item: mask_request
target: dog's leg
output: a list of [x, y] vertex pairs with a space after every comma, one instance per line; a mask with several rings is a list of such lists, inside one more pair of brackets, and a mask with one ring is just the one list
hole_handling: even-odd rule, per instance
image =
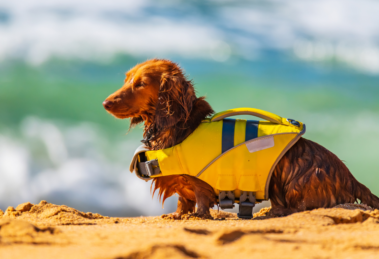
[[280, 206], [273, 206], [269, 212], [268, 212], [267, 216], [272, 217], [281, 217], [290, 215], [296, 212], [299, 212], [296, 210], [291, 208], [287, 208]]
[[196, 201], [196, 197], [193, 188], [192, 184], [188, 182], [186, 178], [180, 175], [173, 175], [154, 179], [155, 184], [154, 191], [159, 188], [159, 195], [162, 196], [163, 194], [163, 202], [167, 198], [171, 196], [176, 193], [179, 195], [178, 203], [176, 212], [162, 215], [163, 218], [172, 219], [181, 219], [182, 215], [190, 213], [195, 212]]
[[178, 213], [181, 215], [190, 213], [195, 212], [196, 202], [196, 201], [189, 200], [184, 197], [179, 197], [177, 210], [176, 213]]
[[215, 193], [212, 187], [205, 182], [195, 177], [187, 175], [177, 175], [173, 176], [167, 176], [154, 179], [155, 184], [153, 194], [156, 189], [160, 189], [158, 194], [163, 197], [163, 201], [175, 193], [179, 194], [178, 207], [176, 212], [166, 215], [162, 215], [163, 218], [180, 219], [182, 215], [195, 212], [195, 204], [197, 204], [197, 212], [190, 215], [203, 218], [211, 218], [210, 212], [209, 208], [213, 207], [217, 201]]
[[215, 193], [213, 189], [210, 185], [203, 181], [195, 177], [190, 176], [186, 175], [187, 176], [184, 176], [190, 184], [191, 184], [196, 197], [197, 209], [196, 213], [192, 214], [193, 216], [203, 218], [213, 218], [210, 214], [210, 208], [214, 206], [216, 203], [216, 197]]
[[212, 218], [210, 214], [210, 207], [212, 207], [214, 206], [214, 202], [213, 202], [211, 197], [209, 197], [203, 193], [202, 194], [202, 190], [195, 190], [195, 193], [197, 201], [197, 209], [195, 214], [194, 215], [194, 216], [202, 218]]
[[178, 203], [176, 212], [170, 214], [165, 216], [165, 218], [180, 219], [181, 219], [181, 216], [186, 214], [195, 212], [196, 201], [189, 200], [184, 197], [180, 196], [178, 200]]

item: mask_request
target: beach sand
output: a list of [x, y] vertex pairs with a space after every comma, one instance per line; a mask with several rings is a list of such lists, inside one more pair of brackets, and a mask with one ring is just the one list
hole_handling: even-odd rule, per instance
[[265, 215], [269, 208], [262, 209], [253, 220], [239, 220], [234, 213], [212, 211], [212, 215], [219, 219], [213, 220], [202, 220], [190, 218], [183, 220], [172, 220], [158, 217], [118, 218], [105, 217], [98, 214], [84, 213], [69, 207], [56, 205], [42, 201], [38, 204], [23, 203], [15, 208], [10, 207], [4, 212], [0, 211], [0, 258], [108, 258], [112, 259], [121, 258], [129, 259], [186, 258], [340, 258], [379, 258], [379, 210], [373, 210], [364, 205], [350, 204], [341, 205], [331, 209], [320, 209], [298, 213], [285, 217], [268, 219]]

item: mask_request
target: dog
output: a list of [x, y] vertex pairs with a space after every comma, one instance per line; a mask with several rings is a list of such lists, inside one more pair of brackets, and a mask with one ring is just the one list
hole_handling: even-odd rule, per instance
[[[204, 97], [197, 97], [192, 82], [187, 79], [178, 65], [168, 60], [160, 59], [152, 59], [137, 65], [126, 73], [124, 84], [119, 90], [107, 97], [103, 104], [104, 108], [115, 117], [121, 119], [130, 118], [130, 128], [140, 123], [144, 123], [143, 142], [150, 150], [156, 150], [168, 148], [180, 143], [190, 135], [200, 124], [202, 120], [215, 113]], [[298, 142], [288, 150], [278, 163], [275, 168], [269, 183], [269, 196], [272, 206], [269, 216], [285, 216], [297, 212], [319, 208], [328, 208], [345, 203], [353, 203], [359, 201], [379, 210], [379, 198], [373, 194], [367, 187], [357, 181], [343, 162], [334, 154], [320, 145], [304, 138], [300, 138]], [[210, 218], [210, 208], [217, 204], [217, 197], [212, 187], [203, 181], [195, 177], [187, 175], [171, 175], [153, 179], [154, 188], [153, 195], [159, 188], [159, 196], [163, 203], [169, 197], [176, 193], [179, 195], [177, 211], [169, 215], [175, 219], [180, 219], [183, 214], [194, 213], [197, 217]]]

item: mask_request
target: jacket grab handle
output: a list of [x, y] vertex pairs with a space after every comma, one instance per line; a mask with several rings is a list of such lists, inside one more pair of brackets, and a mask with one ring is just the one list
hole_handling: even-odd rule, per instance
[[236, 109], [231, 109], [215, 114], [211, 119], [212, 122], [218, 121], [231, 116], [240, 115], [250, 115], [255, 116], [273, 123], [279, 124], [283, 124], [283, 118], [277, 115], [270, 112], [269, 112], [254, 108], [234, 108]]

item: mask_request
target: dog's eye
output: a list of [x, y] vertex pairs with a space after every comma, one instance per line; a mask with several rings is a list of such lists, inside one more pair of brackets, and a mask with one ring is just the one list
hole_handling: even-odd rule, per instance
[[141, 82], [137, 84], [136, 83], [135, 88], [139, 88], [144, 86], [145, 84], [142, 82]]

